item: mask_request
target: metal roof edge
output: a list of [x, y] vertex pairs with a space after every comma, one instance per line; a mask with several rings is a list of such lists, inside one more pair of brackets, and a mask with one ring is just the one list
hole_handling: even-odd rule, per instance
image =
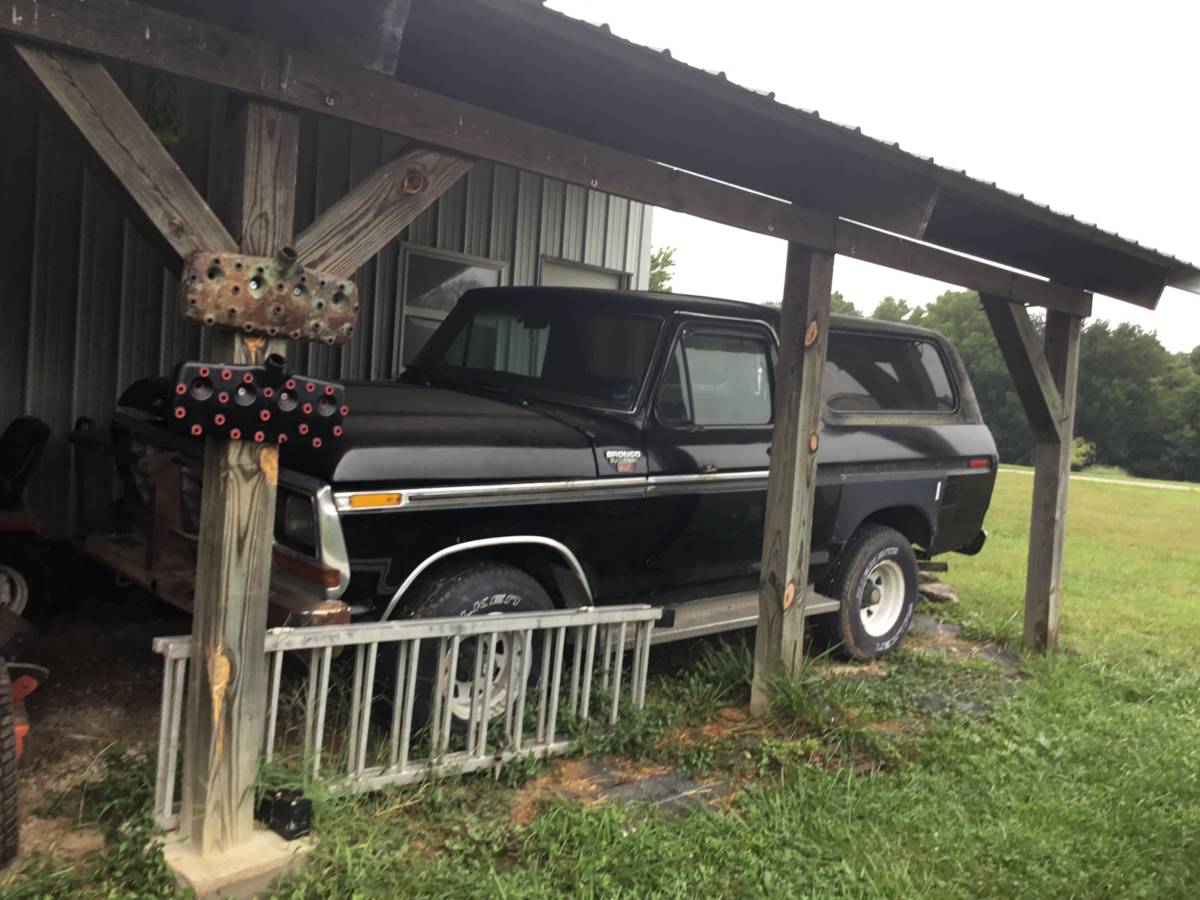
[[879, 160], [931, 178], [941, 186], [958, 192], [971, 199], [1027, 216], [1065, 233], [1164, 268], [1168, 286], [1200, 295], [1200, 266], [1036, 202], [1017, 193], [936, 163], [933, 159], [902, 149], [898, 143], [890, 143], [864, 133], [861, 128], [844, 125], [822, 117], [819, 112], [794, 107], [776, 100], [774, 92], [761, 92], [730, 81], [723, 72], [713, 73], [674, 58], [669, 49], [658, 51], [615, 34], [606, 24], [597, 25], [545, 6], [544, 0], [466, 0], [471, 3], [509, 17], [522, 24], [549, 29], [567, 29], [568, 36], [587, 41], [594, 48], [626, 64], [635, 64], [688, 88], [699, 89], [728, 102], [751, 105], [755, 111]]

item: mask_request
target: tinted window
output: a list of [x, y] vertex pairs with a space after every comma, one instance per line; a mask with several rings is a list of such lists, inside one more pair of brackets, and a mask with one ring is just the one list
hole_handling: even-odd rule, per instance
[[697, 425], [765, 425], [771, 421], [771, 398], [768, 348], [763, 339], [741, 334], [706, 332], [686, 332], [670, 359], [657, 400], [658, 413], [662, 421], [670, 423], [693, 423]]
[[831, 332], [823, 383], [823, 395], [830, 409], [843, 412], [882, 411], [914, 411], [947, 412], [955, 410], [956, 403], [951, 381], [940, 352], [930, 341], [860, 334]]

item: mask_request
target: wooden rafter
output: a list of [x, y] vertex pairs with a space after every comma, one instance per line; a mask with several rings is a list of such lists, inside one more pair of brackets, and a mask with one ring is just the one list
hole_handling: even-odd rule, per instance
[[305, 0], [301, 8], [292, 0], [255, 0], [250, 9], [253, 30], [260, 35], [270, 34], [278, 42], [300, 49], [322, 53], [342, 61], [391, 76], [395, 74], [400, 58], [403, 39], [411, 9], [410, 0]]
[[[188, 19], [125, 0], [94, 0], [85, 5], [65, 0], [12, 0], [12, 16], [0, 17], [0, 30], [137, 64], [146, 65], [250, 95], [352, 121], [464, 155], [484, 159], [657, 206], [828, 251], [834, 251], [987, 292], [994, 292], [1079, 315], [1090, 299], [1088, 294], [914, 242], [895, 244], [900, 239], [839, 220], [833, 216], [700, 177], [395, 81], [384, 75], [314, 54], [286, 49], [228, 29]], [[1008, 287], [996, 291], [998, 278]]]
[[97, 163], [120, 185], [160, 237], [181, 257], [200, 249], [233, 251], [237, 244], [101, 63], [71, 54], [31, 46], [15, 45], [10, 58], [77, 130]]
[[1079, 316], [1090, 316], [1092, 299], [1090, 294], [1005, 269], [948, 251], [847, 221], [839, 221], [835, 249], [839, 254], [895, 269], [968, 287], [984, 294], [1058, 310]]
[[1059, 440], [1063, 415], [1063, 403], [1039, 336], [1025, 308], [1019, 303], [1000, 297], [984, 294], [981, 300], [1024, 409], [1038, 440]]
[[299, 259], [306, 265], [340, 277], [350, 277], [471, 168], [473, 162], [462, 157], [426, 148], [417, 148], [404, 153], [381, 166], [327, 210], [296, 238], [295, 246]]

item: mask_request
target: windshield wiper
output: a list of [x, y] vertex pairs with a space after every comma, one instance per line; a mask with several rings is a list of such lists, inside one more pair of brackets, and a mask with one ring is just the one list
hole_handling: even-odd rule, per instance
[[475, 388], [500, 393], [508, 396], [517, 401], [518, 404], [523, 407], [528, 407], [529, 402], [525, 397], [515, 390], [506, 386], [487, 382], [469, 381], [459, 381], [455, 383], [464, 387]]

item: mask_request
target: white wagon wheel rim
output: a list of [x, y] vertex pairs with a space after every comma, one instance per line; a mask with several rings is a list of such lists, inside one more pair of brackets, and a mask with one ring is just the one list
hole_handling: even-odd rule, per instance
[[28, 583], [20, 572], [9, 566], [0, 564], [0, 608], [5, 610], [15, 615], [22, 615], [27, 606], [29, 599], [29, 590]]
[[[485, 683], [490, 681], [488, 721], [503, 712], [509, 700], [509, 671], [512, 666], [520, 666], [521, 653], [511, 635], [501, 633], [494, 635], [495, 647], [490, 673], [482, 673], [478, 691], [474, 701], [477, 722], [484, 720], [480, 713], [484, 703]], [[469, 664], [460, 656], [455, 679], [451, 687], [450, 711], [454, 718], [464, 721], [471, 719], [473, 667], [473, 658]], [[488, 659], [488, 639], [484, 639], [476, 650], [481, 656], [481, 666], [486, 667]], [[517, 684], [515, 675], [511, 685], [515, 695]]]
[[877, 564], [868, 574], [860, 608], [860, 618], [864, 629], [869, 636], [878, 638], [884, 636], [894, 628], [902, 613], [906, 596], [906, 582], [903, 570], [895, 560], [884, 560]]

